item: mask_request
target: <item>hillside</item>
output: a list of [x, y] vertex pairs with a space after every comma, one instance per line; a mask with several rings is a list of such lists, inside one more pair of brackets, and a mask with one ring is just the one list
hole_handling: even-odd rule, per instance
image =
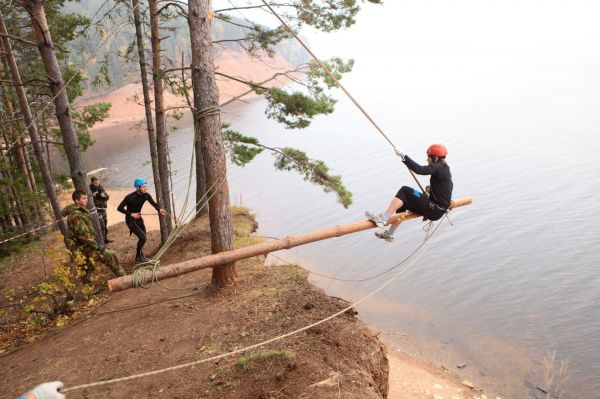
[[[94, 128], [120, 123], [140, 120], [144, 118], [143, 98], [140, 84], [134, 83], [129, 83], [104, 94], [98, 95], [88, 95], [78, 99], [77, 104], [79, 106], [100, 102], [112, 102], [109, 118], [105, 121], [97, 124]], [[262, 60], [250, 56], [246, 53], [232, 50], [227, 50], [220, 53], [215, 60], [215, 67], [221, 72], [228, 75], [241, 77], [258, 82], [268, 79], [278, 72], [288, 71], [292, 68], [286, 60], [279, 56]], [[236, 81], [217, 76], [217, 82], [221, 102], [227, 100], [248, 90], [248, 86]], [[185, 105], [185, 99], [165, 91], [165, 103], [167, 107], [180, 106]], [[290, 82], [285, 79], [281, 78], [269, 83], [265, 86], [281, 86]], [[247, 100], [257, 97], [253, 93], [243, 98]]]
[[[62, 10], [66, 13], [76, 13], [93, 19], [94, 22], [103, 21], [102, 27], [89, 29], [86, 35], [78, 38], [70, 43], [71, 52], [70, 59], [74, 64], [83, 66], [87, 80], [82, 83], [87, 91], [104, 93], [110, 86], [116, 87], [139, 80], [136, 45], [133, 24], [123, 24], [131, 13], [121, 5], [117, 5], [103, 0], [86, 0], [85, 2], [71, 1], [65, 3]], [[175, 15], [161, 24], [161, 45], [164, 65], [180, 65], [183, 54], [186, 61], [189, 65], [190, 53], [189, 31], [186, 20], [180, 16]], [[243, 14], [235, 13], [229, 16], [229, 23], [219, 19], [212, 20], [213, 41], [237, 39], [247, 37], [249, 30], [242, 27], [252, 24], [248, 21], [240, 18]], [[293, 39], [287, 39], [272, 47], [277, 57], [273, 62], [277, 64], [284, 60], [286, 64], [297, 65], [306, 62], [309, 58], [304, 49]], [[238, 43], [226, 41], [215, 45], [215, 57], [219, 58], [224, 53], [245, 52]], [[95, 87], [93, 83], [103, 63], [109, 66], [107, 75], [113, 84]], [[143, 18], [147, 19], [147, 11], [143, 2], [140, 10]], [[106, 17], [107, 13], [111, 15], [110, 19]], [[146, 26], [145, 31], [150, 31]]]
[[[314, 322], [346, 307], [346, 302], [329, 297], [308, 282], [306, 272], [296, 266], [265, 267], [262, 257], [239, 262], [237, 284], [214, 294], [204, 289], [210, 281], [210, 271], [202, 271], [164, 282], [171, 290], [157, 286], [101, 296], [92, 311], [74, 316], [71, 324], [24, 346], [0, 359], [1, 376], [0, 397], [11, 397], [42, 381], [60, 379], [67, 387], [88, 382], [105, 380], [166, 367], [216, 355], [268, 339]], [[388, 368], [384, 347], [353, 312], [294, 336], [237, 356], [140, 380], [68, 393], [68, 398], [198, 398], [268, 398], [272, 397], [367, 398], [385, 398], [388, 390]], [[206, 217], [196, 221], [168, 252], [162, 262], [170, 263], [210, 253], [210, 237]], [[236, 246], [250, 245], [260, 238], [249, 235], [256, 227], [254, 220], [244, 209], [234, 211]], [[122, 223], [111, 228], [111, 236], [118, 241], [112, 247], [131, 271], [131, 244], [125, 227]], [[19, 275], [35, 279], [35, 266], [19, 269]], [[157, 247], [157, 233], [152, 232], [148, 247]], [[13, 281], [11, 271], [3, 270], [3, 281]]]

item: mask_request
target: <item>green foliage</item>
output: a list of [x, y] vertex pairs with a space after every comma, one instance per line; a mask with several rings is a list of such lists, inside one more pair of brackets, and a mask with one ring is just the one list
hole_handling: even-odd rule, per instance
[[[109, 111], [112, 105], [111, 103], [105, 102], [101, 102], [99, 103], [91, 104], [72, 111], [72, 118], [74, 126], [78, 139], [81, 151], [83, 152], [93, 145], [95, 141], [91, 137], [89, 130], [98, 122], [105, 120], [109, 115]], [[55, 128], [50, 129], [50, 134], [59, 140], [62, 137], [59, 129]], [[64, 154], [64, 149], [61, 145], [59, 148], [62, 154]]]
[[225, 147], [228, 152], [233, 163], [239, 166], [244, 166], [255, 158], [259, 154], [264, 150], [258, 146], [259, 142], [255, 137], [245, 136], [236, 131], [229, 129], [229, 124], [223, 124], [222, 131], [225, 141], [224, 140]]
[[298, 0], [292, 2], [292, 6], [296, 9], [298, 19], [300, 24], [306, 24], [322, 31], [327, 32], [349, 27], [355, 23], [355, 17], [359, 10], [356, 0]]
[[265, 112], [267, 117], [275, 120], [283, 124], [289, 129], [305, 128], [310, 125], [310, 120], [315, 116], [319, 114], [329, 114], [333, 112], [333, 107], [336, 100], [324, 95], [310, 96], [298, 91], [289, 93], [282, 89], [276, 88], [271, 88], [265, 95], [268, 102], [268, 106]]
[[62, 68], [63, 79], [64, 83], [69, 82], [69, 83], [66, 87], [66, 91], [69, 102], [72, 103], [75, 99], [83, 94], [83, 90], [82, 83], [85, 79], [78, 67], [72, 64], [67, 64]]
[[[336, 82], [316, 63], [312, 62], [307, 73], [306, 93], [297, 91], [289, 93], [283, 89], [272, 88], [265, 94], [268, 104], [266, 112], [266, 116], [283, 124], [289, 129], [299, 129], [308, 127], [311, 121], [316, 115], [333, 113], [336, 100], [325, 94], [325, 90], [337, 86]], [[323, 63], [337, 80], [341, 79], [343, 73], [351, 72], [354, 63], [353, 59], [346, 62], [339, 58], [333, 58]]]
[[45, 325], [51, 322], [58, 327], [63, 326], [70, 314], [75, 311], [77, 302], [84, 302], [88, 304], [92, 301], [93, 282], [99, 280], [100, 277], [87, 278], [85, 284], [80, 282], [86, 274], [86, 270], [92, 261], [78, 252], [72, 253], [64, 247], [63, 238], [59, 233], [54, 242], [45, 254], [44, 258], [50, 260], [52, 268], [50, 274], [44, 276], [43, 280], [29, 291], [30, 295], [19, 298], [15, 298], [13, 293], [9, 292], [6, 296], [9, 305], [20, 307], [22, 315], [30, 325]]
[[73, 188], [72, 184], [69, 180], [71, 179], [68, 173], [67, 172], [64, 172], [53, 175], [53, 179], [54, 183], [57, 184], [63, 189], [69, 190]]
[[108, 54], [102, 56], [101, 61], [97, 61], [98, 70], [92, 81], [92, 87], [99, 87], [104, 85], [111, 86], [112, 84], [112, 79], [110, 73], [110, 58]]
[[[338, 86], [337, 84], [314, 60], [310, 65], [308, 76], [309, 83], [308, 86], [311, 93], [320, 93], [324, 90], [323, 85], [330, 89]], [[340, 58], [336, 57], [322, 63], [337, 80], [342, 80], [342, 74], [351, 72], [354, 65], [354, 60], [351, 59], [345, 62]]]
[[275, 166], [276, 170], [289, 171], [295, 171], [301, 174], [305, 180], [321, 186], [325, 192], [335, 192], [338, 198], [338, 202], [346, 208], [352, 204], [352, 193], [345, 188], [339, 175], [329, 175], [329, 169], [323, 161], [310, 159], [305, 153], [299, 150], [291, 148], [271, 148], [260, 143], [258, 139], [249, 136], [245, 136], [236, 131], [229, 129], [229, 125], [225, 124], [222, 127], [222, 131], [225, 141], [225, 146], [233, 163], [237, 165], [244, 166], [265, 149], [269, 149], [276, 159]]
[[285, 29], [281, 27], [273, 29], [268, 29], [254, 23], [252, 31], [248, 33], [244, 39], [244, 42], [248, 42], [250, 46], [245, 48], [251, 53], [255, 53], [259, 49], [264, 50], [269, 56], [273, 56], [275, 53], [274, 45], [275, 46], [285, 39], [289, 39], [290, 35]]
[[98, 122], [105, 120], [109, 115], [109, 111], [112, 105], [111, 103], [105, 102], [101, 102], [99, 103], [91, 104], [72, 112], [73, 120], [75, 129], [78, 136], [81, 151], [87, 150], [90, 146], [94, 144], [94, 140], [91, 137], [89, 130]]
[[[0, 215], [3, 219], [3, 226], [0, 230], [0, 242], [4, 239], [11, 238], [31, 230], [39, 220], [39, 216], [38, 209], [44, 207], [45, 195], [42, 193], [32, 191], [28, 185], [28, 177], [20, 168], [16, 166], [16, 161], [12, 160], [5, 154], [0, 160]], [[0, 258], [9, 255], [15, 251], [19, 251], [25, 245], [32, 240], [32, 235], [26, 235], [9, 242], [0, 244]]]
[[329, 175], [329, 169], [323, 161], [319, 160], [311, 160], [303, 151], [287, 147], [282, 149], [281, 153], [276, 153], [275, 169], [289, 171], [294, 170], [303, 175], [303, 179], [322, 186], [325, 192], [335, 191], [338, 197], [338, 202], [347, 208], [352, 204], [352, 193], [343, 186], [340, 175]]

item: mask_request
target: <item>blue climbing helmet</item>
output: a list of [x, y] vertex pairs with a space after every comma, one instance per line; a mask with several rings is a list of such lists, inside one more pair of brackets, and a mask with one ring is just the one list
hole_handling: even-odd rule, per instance
[[144, 178], [136, 178], [134, 181], [134, 187], [137, 188], [141, 187], [143, 185], [147, 185], [147, 180]]

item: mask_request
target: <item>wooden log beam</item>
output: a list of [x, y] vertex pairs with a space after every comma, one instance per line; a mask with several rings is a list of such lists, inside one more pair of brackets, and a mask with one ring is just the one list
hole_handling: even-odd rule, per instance
[[[159, 267], [156, 271], [156, 278], [160, 280], [207, 268], [213, 267], [280, 250], [294, 247], [325, 239], [342, 236], [370, 229], [375, 227], [373, 222], [366, 220], [337, 226], [296, 236], [289, 236], [273, 241], [266, 242], [246, 247], [214, 254], [200, 258]], [[121, 291], [132, 287], [132, 275], [121, 277], [107, 281], [110, 292]], [[394, 215], [388, 220], [388, 224], [423, 217], [411, 212], [405, 212]], [[472, 197], [466, 197], [454, 201], [453, 208], [472, 204]], [[147, 271], [144, 282], [149, 283], [153, 278], [152, 272]]]

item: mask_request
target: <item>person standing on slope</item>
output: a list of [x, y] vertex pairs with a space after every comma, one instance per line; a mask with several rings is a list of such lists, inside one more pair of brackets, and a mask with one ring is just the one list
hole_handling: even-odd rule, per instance
[[150, 260], [142, 254], [142, 249], [146, 242], [147, 238], [145, 225], [141, 213], [142, 207], [147, 200], [159, 213], [161, 217], [167, 216], [167, 212], [158, 205], [147, 191], [147, 180], [143, 178], [137, 178], [134, 182], [135, 191], [127, 195], [116, 209], [120, 212], [126, 215], [126, 223], [130, 230], [130, 236], [132, 233], [137, 236], [138, 240], [135, 259], [138, 262], [146, 262]]

